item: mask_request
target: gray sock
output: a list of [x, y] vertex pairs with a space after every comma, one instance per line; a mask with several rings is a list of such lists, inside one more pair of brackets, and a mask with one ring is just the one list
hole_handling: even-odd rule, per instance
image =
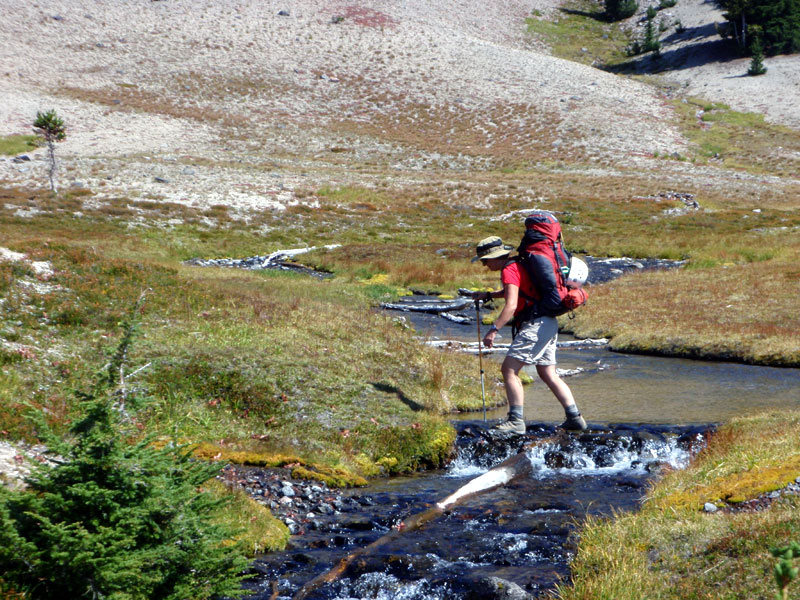
[[565, 414], [567, 418], [572, 418], [580, 416], [580, 412], [578, 409], [576, 404], [573, 404], [566, 408], [565, 409]]
[[510, 420], [523, 420], [523, 406], [510, 406], [508, 415]]

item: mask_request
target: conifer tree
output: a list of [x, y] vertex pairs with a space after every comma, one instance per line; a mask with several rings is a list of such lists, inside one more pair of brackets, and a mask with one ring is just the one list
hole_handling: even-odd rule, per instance
[[609, 20], [614, 21], [625, 19], [635, 14], [639, 6], [636, 0], [605, 0], [605, 12]]
[[777, 54], [800, 52], [800, 1], [796, 0], [715, 0], [726, 11], [722, 16], [729, 21], [733, 37], [744, 52], [752, 47], [752, 38], [755, 34], [753, 27], [759, 28], [762, 51], [769, 56]]
[[657, 58], [660, 54], [661, 44], [655, 24], [654, 19], [648, 10], [648, 15], [646, 24], [642, 49], [645, 52], [653, 52]]
[[37, 117], [33, 124], [34, 130], [44, 136], [48, 147], [49, 169], [49, 179], [52, 193], [56, 193], [55, 174], [57, 165], [55, 155], [55, 142], [62, 141], [66, 138], [66, 131], [63, 120], [56, 114], [55, 110], [52, 109], [44, 113], [37, 112]]
[[759, 36], [754, 36], [751, 46], [752, 57], [748, 71], [748, 75], [755, 76], [764, 74], [768, 71], [765, 65], [764, 67], [763, 60], [764, 56]]
[[28, 479], [28, 490], [9, 490], [0, 485], [0, 589], [13, 589], [31, 599], [123, 598], [133, 600], [168, 600], [203, 599], [218, 595], [238, 596], [246, 562], [240, 550], [227, 542], [233, 533], [214, 523], [210, 517], [224, 505], [198, 488], [219, 470], [216, 466], [192, 460], [187, 450], [173, 445], [157, 450], [150, 439], [129, 443], [136, 431], [131, 417], [142, 403], [128, 393], [123, 393], [125, 360], [134, 332], [133, 319], [124, 325], [124, 336], [107, 368], [98, 375], [91, 391], [78, 393], [83, 415], [72, 423], [66, 440], [53, 433], [40, 412], [35, 420], [41, 437], [55, 457], [52, 464], [39, 464]]

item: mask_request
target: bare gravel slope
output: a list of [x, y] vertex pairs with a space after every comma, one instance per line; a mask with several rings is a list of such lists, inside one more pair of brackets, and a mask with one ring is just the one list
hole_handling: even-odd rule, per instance
[[[682, 152], [687, 143], [676, 127], [672, 110], [655, 88], [638, 81], [553, 57], [526, 34], [525, 19], [533, 9], [552, 13], [553, 0], [486, 2], [476, 0], [404, 1], [152, 0], [56, 0], [37, 4], [0, 0], [0, 135], [28, 132], [36, 111], [55, 107], [67, 122], [70, 138], [59, 147], [74, 183], [130, 194], [148, 194], [179, 202], [206, 205], [223, 203], [244, 209], [280, 208], [295, 201], [292, 191], [314, 179], [346, 180], [353, 175], [347, 166], [362, 165], [412, 174], [433, 168], [457, 172], [518, 162], [632, 165], [655, 152]], [[41, 181], [41, 165], [20, 165], [0, 160], [0, 178], [26, 185]], [[252, 167], [243, 175], [242, 168], [222, 165], [233, 161]]]

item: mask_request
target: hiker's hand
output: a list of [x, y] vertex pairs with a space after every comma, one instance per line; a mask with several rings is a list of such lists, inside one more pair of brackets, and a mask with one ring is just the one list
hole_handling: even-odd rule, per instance
[[492, 328], [485, 336], [483, 340], [483, 344], [488, 348], [493, 347], [495, 336], [496, 338], [497, 330]]

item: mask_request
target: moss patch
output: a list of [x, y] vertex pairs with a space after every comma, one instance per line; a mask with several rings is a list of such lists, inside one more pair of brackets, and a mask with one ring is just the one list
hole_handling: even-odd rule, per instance
[[270, 510], [260, 503], [256, 502], [240, 489], [232, 489], [217, 480], [211, 480], [202, 486], [213, 494], [216, 498], [231, 494], [234, 499], [225, 511], [215, 516], [216, 520], [240, 532], [230, 542], [240, 544], [249, 557], [262, 553], [283, 550], [286, 546], [290, 536], [289, 530], [280, 520], [273, 516]]

